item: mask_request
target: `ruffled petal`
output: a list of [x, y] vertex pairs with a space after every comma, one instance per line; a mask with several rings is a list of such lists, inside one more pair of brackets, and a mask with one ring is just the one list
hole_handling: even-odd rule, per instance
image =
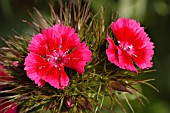
[[109, 44], [108, 46], [108, 50], [107, 48], [106, 52], [108, 59], [110, 62], [115, 64], [115, 65], [119, 66], [118, 55], [118, 49], [113, 40], [108, 36], [107, 35], [107, 40]]
[[139, 40], [135, 41], [134, 46], [134, 55], [133, 53], [132, 57], [138, 67], [142, 69], [153, 67], [152, 66], [153, 63], [151, 62], [152, 58], [152, 57], [154, 54], [154, 46], [153, 42], [150, 42], [150, 38], [146, 37], [145, 38], [137, 39]]
[[65, 58], [64, 63], [65, 61], [65, 66], [69, 68], [75, 69], [77, 71], [81, 74], [84, 72], [84, 66], [85, 66], [87, 62], [91, 61], [91, 58], [92, 54], [88, 47], [87, 47], [85, 43], [80, 44], [75, 50], [74, 50], [68, 54]]
[[118, 50], [119, 66], [118, 64], [118, 66], [123, 69], [125, 69], [133, 71], [137, 73], [137, 71], [133, 64], [133, 62], [130, 56], [126, 51], [119, 49]]
[[132, 57], [138, 67], [142, 69], [153, 67], [152, 66], [153, 63], [151, 62], [153, 53], [154, 53], [153, 50], [148, 50], [147, 48], [143, 48], [138, 51], [135, 51], [134, 55]]
[[46, 46], [46, 41], [43, 36], [42, 34], [38, 34], [36, 35], [32, 38], [31, 42], [28, 46], [28, 50], [31, 52], [33, 52], [42, 56], [45, 56], [48, 52], [48, 46]]
[[56, 25], [50, 28], [46, 29], [42, 31], [42, 34], [33, 35], [35, 36], [32, 38], [31, 43], [30, 43], [28, 48], [30, 52], [33, 52], [38, 54], [42, 56], [44, 56], [48, 54], [50, 54], [55, 50], [57, 52], [58, 52], [61, 46], [62, 42], [61, 34], [55, 29], [58, 29], [60, 25], [58, 25], [60, 24]]
[[37, 71], [31, 71], [33, 72], [29, 71], [28, 70], [27, 75], [30, 79], [34, 81], [35, 84], [38, 84], [39, 88], [40, 87], [45, 85], [45, 81], [41, 79], [41, 77], [35, 72]]
[[78, 34], [76, 33], [75, 33], [74, 29], [68, 26], [69, 27], [61, 26], [58, 28], [59, 33], [60, 32], [62, 39], [62, 46], [61, 50], [64, 52], [68, 51], [74, 48], [80, 44], [80, 38], [78, 38]]
[[48, 49], [49, 53], [51, 53], [55, 50], [57, 52], [59, 52], [59, 50], [61, 47], [62, 43], [62, 39], [61, 32], [59, 30], [61, 26], [58, 24], [54, 26], [49, 28], [42, 31], [42, 34], [44, 38], [45, 42], [44, 47], [45, 45]]
[[43, 80], [47, 82], [52, 86], [58, 89], [63, 89], [68, 85], [69, 79], [67, 75], [64, 70], [64, 67], [62, 66], [58, 67], [51, 67], [48, 72], [47, 72], [45, 76], [42, 77]]
[[25, 60], [25, 61], [24, 65], [27, 66], [23, 69], [26, 70], [27, 74], [27, 76], [37, 84], [39, 85], [37, 86], [42, 86], [46, 83], [40, 78], [47, 72], [49, 65], [49, 63], [42, 57], [36, 54], [31, 52], [32, 53], [29, 53]]
[[142, 27], [140, 27], [140, 23], [135, 21], [136, 20], [124, 18], [121, 18], [119, 19], [115, 22], [112, 22], [111, 27], [114, 34], [117, 40], [121, 43], [126, 43], [130, 45], [134, 43], [134, 41], [141, 37], [141, 33], [143, 37], [145, 35], [147, 34], [144, 32], [144, 28]]
[[69, 79], [64, 69], [64, 66], [61, 66], [60, 71], [59, 69], [60, 73], [60, 85], [61, 89], [63, 89], [68, 85]]
[[107, 40], [109, 44], [108, 49], [106, 51], [107, 57], [108, 55], [108, 60], [112, 63], [113, 63], [123, 69], [125, 69], [137, 72], [136, 68], [134, 66], [131, 58], [129, 54], [125, 51], [121, 49], [115, 45], [113, 40], [109, 37], [108, 36]]
[[47, 72], [45, 76], [42, 77], [43, 80], [47, 82], [52, 86], [59, 89], [61, 88], [60, 85], [59, 81], [60, 83], [60, 78], [59, 80], [60, 76], [58, 68], [52, 67], [51, 66], [48, 72]]

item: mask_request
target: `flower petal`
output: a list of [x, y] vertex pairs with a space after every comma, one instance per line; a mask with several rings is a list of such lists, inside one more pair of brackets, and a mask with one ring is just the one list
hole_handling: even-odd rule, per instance
[[84, 71], [84, 66], [85, 66], [87, 62], [91, 61], [91, 58], [92, 54], [88, 47], [87, 47], [85, 43], [83, 43], [79, 45], [76, 49], [71, 52], [65, 57], [65, 61], [63, 62], [65, 62], [65, 66], [69, 68], [75, 69], [77, 71], [82, 74]]
[[42, 32], [45, 42], [44, 46], [46, 46], [47, 47], [49, 52], [51, 53], [55, 50], [57, 52], [59, 52], [60, 47], [62, 44], [62, 38], [61, 34], [59, 30], [60, 29], [60, 25], [58, 24], [54, 26], [44, 30]]
[[68, 85], [69, 79], [65, 71], [64, 70], [64, 66], [61, 66], [60, 71], [59, 69], [60, 73], [60, 85], [61, 89], [63, 89]]
[[43, 76], [42, 79], [47, 82], [52, 86], [59, 89], [61, 88], [60, 85], [59, 81], [60, 83], [60, 78], [59, 80], [60, 76], [59, 69], [54, 67], [50, 67], [50, 68], [46, 74], [46, 75]]
[[42, 34], [38, 34], [36, 35], [32, 38], [31, 42], [28, 47], [29, 51], [32, 52], [36, 53], [42, 56], [43, 56], [47, 55], [45, 54], [48, 53], [48, 47], [44, 45], [46, 45], [46, 40], [44, 40], [44, 38]]
[[42, 77], [43, 80], [47, 82], [52, 86], [59, 89], [63, 89], [68, 85], [69, 79], [67, 75], [64, 70], [64, 67], [62, 66], [58, 67], [51, 67], [49, 71], [47, 72], [45, 76]]
[[134, 43], [134, 41], [141, 37], [142, 36], [147, 34], [144, 32], [144, 28], [142, 27], [140, 27], [140, 23], [135, 21], [136, 20], [124, 18], [121, 18], [119, 19], [115, 22], [112, 22], [111, 27], [114, 34], [117, 40], [123, 43], [128, 43], [130, 45]]
[[113, 40], [108, 36], [107, 35], [107, 40], [109, 44], [108, 49], [106, 51], [107, 56], [109, 61], [112, 63], [113, 63], [118, 66], [119, 66], [118, 55], [118, 49]]
[[126, 51], [119, 49], [118, 50], [118, 54], [119, 58], [118, 56], [119, 60], [119, 67], [125, 69], [129, 70], [134, 71], [137, 73], [137, 71], [133, 64], [132, 60], [130, 56]]
[[135, 51], [133, 56], [132, 57], [135, 62], [139, 68], [143, 69], [152, 67], [152, 64], [154, 63], [151, 62], [153, 54], [154, 54], [154, 51], [152, 49], [148, 49], [145, 47], [143, 48], [138, 51], [137, 50]]
[[74, 48], [80, 44], [80, 38], [78, 38], [78, 34], [76, 33], [74, 33], [74, 29], [68, 26], [69, 27], [61, 26], [58, 28], [59, 33], [60, 32], [62, 39], [62, 51], [65, 52]]
[[123, 69], [125, 69], [137, 72], [137, 71], [133, 64], [132, 60], [130, 56], [126, 51], [122, 50], [115, 45], [113, 40], [109, 37], [107, 39], [108, 43], [109, 41], [109, 46], [107, 50], [106, 51], [107, 57], [108, 55], [108, 60], [112, 63], [113, 63]]
[[32, 53], [29, 53], [25, 60], [25, 61], [24, 65], [27, 66], [23, 69], [26, 70], [27, 74], [27, 75], [31, 80], [35, 81], [36, 84], [38, 84], [38, 86], [42, 86], [46, 83], [42, 80], [41, 81], [41, 77], [47, 72], [49, 65], [49, 63], [42, 57], [36, 54], [31, 52]]

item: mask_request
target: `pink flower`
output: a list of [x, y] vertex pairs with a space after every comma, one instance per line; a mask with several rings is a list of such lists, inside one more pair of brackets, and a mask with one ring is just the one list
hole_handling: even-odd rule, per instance
[[[12, 81], [12, 77], [7, 75], [4, 71], [4, 65], [3, 67], [0, 63], [0, 83], [2, 79], [2, 83], [4, 81]], [[3, 86], [3, 85], [2, 84], [2, 86]]]
[[16, 104], [13, 102], [7, 102], [5, 99], [4, 101], [0, 100], [0, 104], [1, 102], [0, 107], [0, 113], [17, 113], [17, 104]]
[[65, 67], [71, 68], [77, 71], [81, 74], [84, 72], [84, 68], [87, 62], [91, 61], [92, 52], [91, 54], [91, 52], [84, 42], [80, 44], [80, 40], [77, 33], [74, 33], [74, 29], [70, 27], [62, 26], [58, 24], [50, 28], [43, 30], [41, 34], [40, 33], [34, 36], [33, 37], [30, 44], [28, 48], [30, 52], [26, 58], [25, 61], [25, 69], [27, 73], [27, 76], [32, 80], [39, 86], [44, 86], [46, 81], [47, 82], [52, 86], [59, 89], [64, 89], [68, 84], [69, 80], [68, 76], [65, 71], [64, 68]]
[[151, 62], [154, 52], [153, 50], [154, 46], [152, 42], [150, 42], [150, 39], [144, 30], [144, 27], [140, 27], [140, 23], [132, 19], [123, 18], [119, 18], [116, 22], [112, 22], [111, 27], [112, 30], [116, 38], [118, 45], [119, 46], [115, 45], [114, 41], [108, 36], [107, 35], [107, 40], [109, 44], [108, 48], [106, 51], [107, 57], [108, 55], [108, 60], [112, 63], [113, 63], [123, 69], [134, 71], [137, 73], [137, 69], [135, 67], [133, 62], [135, 62], [137, 66], [141, 69], [149, 68], [152, 67], [152, 62]]
[[[17, 113], [17, 104], [13, 102], [8, 102], [8, 101], [3, 99], [3, 98], [0, 97], [0, 113]], [[0, 82], [8, 81], [12, 81], [12, 78], [10, 77], [3, 71], [4, 67], [0, 64]], [[0, 91], [4, 89], [3, 88], [7, 86], [8, 85], [1, 85], [0, 87]]]

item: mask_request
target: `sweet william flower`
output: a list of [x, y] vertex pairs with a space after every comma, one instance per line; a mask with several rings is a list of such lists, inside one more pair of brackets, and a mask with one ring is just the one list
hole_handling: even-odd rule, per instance
[[28, 49], [30, 52], [26, 58], [24, 63], [26, 72], [28, 77], [36, 83], [34, 84], [38, 84], [38, 86], [44, 86], [47, 81], [51, 86], [53, 86], [59, 89], [63, 89], [68, 85], [69, 79], [69, 78], [64, 69], [64, 67], [72, 68], [81, 74], [84, 72], [84, 68], [87, 62], [91, 61], [91, 58], [92, 54], [88, 47], [86, 46], [85, 42], [81, 43], [77, 33], [75, 33], [73, 28], [64, 26], [58, 24], [54, 26], [44, 30], [40, 33], [34, 36], [33, 37], [28, 47]]
[[[6, 100], [4, 100], [4, 99], [0, 97], [0, 113], [17, 113], [17, 104], [14, 102], [10, 102]], [[0, 64], [0, 83], [6, 81], [12, 81], [12, 78], [10, 77], [3, 71], [4, 67]], [[4, 87], [7, 87], [7, 85], [0, 85], [0, 91], [3, 90]]]
[[12, 77], [8, 76], [3, 70], [6, 68], [0, 64], [0, 83], [2, 79], [2, 81], [12, 81]]
[[[1, 102], [0, 107], [0, 113], [17, 113], [17, 104], [16, 104], [13, 102], [9, 102], [5, 100], [3, 101], [4, 100], [0, 100], [0, 104]], [[7, 109], [4, 109], [5, 108]]]
[[150, 41], [150, 39], [147, 34], [144, 30], [144, 27], [141, 27], [139, 22], [134, 21], [136, 20], [124, 18], [119, 18], [116, 22], [112, 22], [111, 27], [112, 30], [116, 38], [118, 45], [115, 45], [114, 41], [108, 36], [107, 35], [107, 40], [109, 44], [108, 48], [106, 51], [107, 57], [108, 55], [108, 60], [112, 63], [113, 63], [123, 69], [125, 69], [133, 71], [138, 72], [134, 65], [134, 63], [141, 69], [149, 68], [152, 67], [152, 62], [151, 62], [153, 54], [154, 54], [153, 48], [154, 48], [153, 42]]

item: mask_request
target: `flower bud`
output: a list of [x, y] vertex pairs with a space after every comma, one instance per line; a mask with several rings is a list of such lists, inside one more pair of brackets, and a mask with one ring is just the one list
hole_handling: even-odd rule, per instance
[[109, 81], [109, 84], [112, 89], [124, 92], [127, 92], [132, 93], [128, 90], [127, 89], [127, 88], [119, 82], [117, 81]]
[[73, 98], [69, 97], [67, 98], [66, 99], [65, 103], [68, 108], [70, 108], [74, 106], [75, 102], [75, 100]]
[[20, 61], [14, 61], [12, 64], [13, 66], [18, 67], [20, 65], [19, 62]]

